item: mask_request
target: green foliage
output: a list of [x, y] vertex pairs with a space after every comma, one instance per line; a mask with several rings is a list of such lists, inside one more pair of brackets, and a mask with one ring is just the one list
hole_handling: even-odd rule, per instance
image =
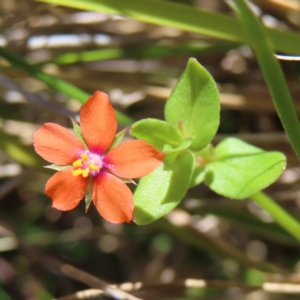
[[277, 180], [284, 170], [286, 165], [286, 158], [281, 152], [266, 152], [261, 149], [248, 144], [238, 139], [232, 138], [228, 138], [221, 142], [215, 149], [215, 161], [209, 163], [205, 169], [205, 183], [213, 190], [217, 193], [230, 198], [237, 199], [243, 199], [248, 197], [261, 190]]
[[[57, 77], [47, 74], [37, 67], [30, 64], [26, 62], [23, 58], [8, 50], [0, 46], [0, 56], [6, 59], [10, 63], [15, 66], [24, 70], [31, 75], [36, 78], [40, 80], [56, 91], [61, 92], [65, 94], [71, 98], [75, 99], [81, 103], [85, 103], [90, 95], [84, 91], [69, 83]], [[130, 125], [133, 121], [131, 119], [120, 112], [116, 110], [116, 115], [119, 123], [126, 125]]]
[[198, 185], [204, 181], [205, 177], [205, 166], [197, 164], [196, 163], [194, 170], [193, 169], [193, 174], [191, 180], [190, 187], [194, 187]]
[[189, 54], [210, 53], [225, 51], [239, 47], [241, 43], [228, 42], [220, 41], [216, 42], [198, 41], [193, 41], [189, 43], [181, 45], [153, 45], [131, 47], [127, 46], [122, 48], [121, 47], [115, 48], [107, 48], [77, 52], [65, 53], [57, 56], [50, 61], [44, 60], [43, 64], [50, 62], [60, 65], [71, 64], [81, 62], [87, 62], [122, 58], [126, 57], [141, 58], [148, 58], [164, 57], [184, 54], [185, 55]]
[[145, 140], [165, 153], [164, 164], [151, 174], [141, 180], [135, 192], [135, 222], [140, 225], [147, 224], [159, 218], [167, 213], [179, 203], [185, 195], [189, 187], [193, 187], [203, 182], [211, 189], [221, 195], [235, 199], [243, 199], [251, 196], [272, 183], [282, 174], [286, 165], [286, 157], [280, 152], [268, 152], [235, 138], [228, 138], [222, 141], [215, 149], [210, 143], [215, 135], [219, 124], [220, 106], [216, 84], [210, 74], [194, 59], [189, 59], [187, 66], [166, 103], [165, 112], [166, 121], [147, 119], [136, 122], [132, 127], [131, 134], [138, 138]]
[[[145, 22], [165, 26], [171, 27], [191, 32], [195, 32], [216, 38], [243, 43], [248, 42], [244, 31], [239, 20], [233, 17], [223, 14], [205, 10], [197, 9], [184, 5], [158, 0], [145, 0], [141, 1], [131, 0], [127, 0], [125, 5], [123, 0], [113, 0], [115, 1], [105, 0], [39, 0], [40, 1], [91, 11], [98, 11], [103, 13], [123, 15], [135, 19]], [[276, 50], [283, 52], [297, 54], [299, 53], [299, 49], [300, 35], [294, 32], [275, 28], [266, 28], [271, 38]]]
[[204, 181], [205, 177], [205, 168], [207, 164], [214, 156], [214, 148], [210, 143], [207, 147], [200, 151], [195, 153], [195, 158], [196, 156], [195, 162], [195, 166], [192, 177], [190, 187], [193, 187], [198, 185]]
[[[153, 145], [165, 155], [163, 164], [151, 174], [140, 180], [135, 192], [135, 220], [138, 225], [153, 223], [145, 228], [126, 224], [118, 226], [105, 224], [93, 207], [85, 217], [82, 212], [88, 208], [92, 200], [92, 186], [90, 180], [84, 203], [71, 212], [60, 212], [50, 208], [50, 201], [42, 190], [49, 176], [42, 167], [45, 162], [34, 153], [26, 129], [17, 124], [10, 127], [10, 120], [26, 120], [32, 128], [44, 121], [67, 122], [46, 109], [52, 105], [73, 110], [73, 102], [84, 103], [94, 89], [114, 90], [119, 88], [126, 93], [124, 100], [130, 99], [130, 92], [138, 91], [148, 95], [148, 84], [163, 87], [173, 75], [166, 72], [177, 72], [183, 57], [174, 60], [174, 55], [195, 55], [218, 73], [219, 59], [213, 60], [213, 52], [222, 51], [223, 58], [231, 48], [247, 63], [247, 72], [241, 78], [233, 73], [228, 77], [217, 78], [220, 82], [233, 84], [240, 93], [239, 84], [251, 85], [250, 75], [259, 73], [256, 64], [238, 46], [247, 44], [253, 48], [283, 125], [299, 155], [299, 122], [281, 70], [273, 53], [279, 52], [299, 54], [300, 34], [292, 31], [266, 27], [247, 7], [244, 0], [236, 0], [237, 6], [232, 15], [179, 4], [194, 1], [186, 0], [165, 1], [161, 0], [44, 0], [48, 2], [107, 13], [127, 16], [131, 19], [113, 20], [84, 24], [72, 18], [80, 11], [29, 1], [34, 13], [17, 14], [20, 0], [4, 9], [4, 13], [18, 18], [3, 18], [3, 41], [5, 48], [0, 47], [1, 65], [3, 76], [0, 80], [2, 91], [0, 142], [1, 178], [0, 192], [2, 233], [1, 240], [1, 262], [5, 272], [0, 290], [0, 299], [18, 299], [26, 296], [41, 299], [51, 299], [78, 289], [65, 284], [64, 272], [59, 280], [47, 270], [63, 272], [64, 257], [88, 271], [107, 270], [100, 276], [113, 282], [127, 281], [128, 266], [140, 265], [137, 274], [154, 265], [148, 258], [158, 254], [161, 265], [181, 270], [181, 274], [195, 273], [200, 268], [205, 277], [207, 270], [216, 270], [213, 280], [225, 279], [261, 286], [265, 280], [264, 272], [292, 273], [299, 258], [297, 254], [300, 238], [299, 219], [285, 211], [271, 198], [259, 191], [276, 180], [284, 170], [286, 163], [284, 155], [278, 152], [268, 152], [237, 139], [229, 138], [216, 145], [212, 145], [219, 121], [219, 101], [216, 85], [211, 76], [195, 59], [191, 59], [167, 102], [165, 114], [166, 120], [146, 119], [136, 122], [131, 129], [132, 135]], [[78, 47], [53, 47], [50, 42], [42, 48], [30, 48], [31, 36], [47, 38], [56, 35], [78, 33], [95, 38], [95, 27], [112, 37], [112, 43], [104, 44], [84, 42]], [[214, 39], [183, 40], [167, 35], [163, 42], [153, 39], [153, 28], [145, 26], [150, 38], [139, 39], [143, 33], [140, 25], [124, 33], [119, 28], [133, 19], [207, 35]], [[123, 59], [129, 57], [140, 65], [139, 59], [147, 60], [167, 56], [163, 63], [168, 69], [145, 71], [143, 67], [128, 71], [133, 77], [121, 74], [113, 68], [99, 71], [98, 60]], [[235, 199], [249, 198], [270, 214], [275, 221], [265, 220], [250, 212], [244, 201], [215, 201], [209, 197], [202, 199], [201, 188], [193, 189], [187, 197], [190, 205], [182, 205], [169, 217], [161, 218], [180, 203], [191, 188], [203, 183], [220, 195]], [[185, 289], [185, 297], [175, 294], [178, 299], [194, 299], [204, 297], [224, 297], [223, 290], [205, 288]], [[22, 94], [25, 99], [30, 100], [26, 92], [37, 93], [37, 104], [43, 107], [43, 102], [38, 103], [40, 96], [48, 101], [43, 110], [26, 103], [8, 102], [15, 97], [6, 97], [5, 90]], [[251, 241], [253, 237], [269, 250], [268, 257], [258, 261], [251, 259]], [[206, 217], [214, 219], [220, 234], [216, 237], [197, 227]], [[43, 262], [43, 279], [36, 284], [29, 268], [36, 259]], [[132, 125], [133, 119], [117, 111], [118, 122], [122, 125]], [[134, 104], [126, 111], [135, 118], [139, 115], [140, 104]], [[126, 129], [117, 134], [109, 150], [119, 144], [126, 133]], [[74, 134], [85, 144], [79, 125], [73, 121]], [[20, 164], [19, 173], [9, 173], [11, 161], [15, 164]], [[45, 167], [60, 170], [69, 166], [49, 165]], [[47, 256], [46, 252], [55, 253], [59, 263]], [[274, 251], [289, 253], [287, 260], [282, 254], [279, 258]], [[285, 68], [289, 79], [294, 77], [290, 68]], [[10, 86], [6, 78], [16, 83], [17, 88]], [[66, 103], [60, 94], [72, 99]], [[156, 293], [168, 290], [158, 286]], [[105, 66], [112, 66], [114, 62], [106, 61]], [[239, 240], [241, 232], [246, 238]], [[154, 104], [149, 111], [156, 111]], [[171, 298], [167, 295], [155, 298]], [[159, 277], [164, 274], [158, 270]], [[280, 269], [271, 263], [280, 265]]]
[[255, 269], [249, 269], [245, 270], [244, 278], [245, 280], [248, 284], [257, 285], [261, 285], [266, 281], [265, 274], [260, 271], [259, 271]]
[[130, 133], [137, 138], [146, 141], [161, 151], [166, 144], [170, 145], [174, 147], [178, 146], [183, 139], [181, 132], [175, 127], [168, 123], [157, 119], [152, 119], [148, 118], [137, 122], [132, 125]]
[[[210, 74], [194, 59], [190, 59], [184, 72], [179, 80], [167, 102], [165, 110], [166, 122], [160, 120], [148, 119], [137, 122], [132, 126], [131, 133], [136, 137], [144, 140], [155, 146], [160, 150], [164, 150], [165, 154], [164, 164], [151, 174], [140, 181], [135, 193], [135, 221], [139, 224], [146, 224], [166, 214], [178, 204], [185, 195], [191, 183], [195, 167], [195, 158], [190, 150], [200, 150], [206, 147], [210, 142], [216, 133], [219, 122], [220, 106], [216, 84]], [[195, 183], [196, 179], [192, 182]]]
[[194, 58], [190, 59], [186, 68], [172, 92], [167, 102], [165, 109], [165, 117], [167, 122], [180, 129], [185, 138], [189, 137], [193, 139], [191, 149], [198, 151], [206, 147], [208, 143], [210, 143], [216, 133], [219, 124], [220, 106], [218, 93], [216, 85], [212, 77]]
[[176, 160], [178, 155], [184, 151], [184, 150], [188, 149], [191, 144], [192, 139], [186, 139], [176, 148], [171, 148], [169, 145], [165, 145], [164, 150], [165, 155], [164, 160], [164, 164], [170, 169], [177, 169]]
[[298, 115], [294, 107], [294, 103], [279, 62], [273, 54], [274, 52], [274, 47], [271, 38], [263, 24], [256, 16], [248, 5], [244, 0], [236, 0], [236, 4], [242, 18], [242, 23], [250, 44], [253, 48], [255, 54], [263, 74], [279, 116], [283, 126], [298, 157], [300, 160], [300, 143], [299, 139], [300, 133], [300, 127]]
[[192, 152], [186, 151], [180, 154], [179, 154], [174, 164], [176, 168], [171, 170], [163, 164], [159, 167], [151, 174], [141, 179], [134, 194], [135, 206], [134, 221], [139, 225], [145, 225], [161, 217], [178, 205], [186, 193], [190, 183], [192, 171], [194, 167], [194, 158]]
[[23, 145], [18, 139], [18, 138], [5, 133], [4, 132], [0, 130], [0, 149], [4, 151], [10, 157], [21, 164], [25, 166], [32, 167], [39, 167], [43, 164], [43, 160], [37, 156], [32, 147], [31, 146]]

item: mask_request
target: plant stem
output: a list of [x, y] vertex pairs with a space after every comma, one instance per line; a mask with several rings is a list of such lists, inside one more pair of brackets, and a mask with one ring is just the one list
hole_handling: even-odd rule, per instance
[[257, 203], [258, 205], [269, 213], [279, 225], [280, 225], [300, 242], [300, 223], [292, 216], [287, 212], [278, 204], [271, 198], [264, 193], [262, 191], [251, 196], [250, 199]]

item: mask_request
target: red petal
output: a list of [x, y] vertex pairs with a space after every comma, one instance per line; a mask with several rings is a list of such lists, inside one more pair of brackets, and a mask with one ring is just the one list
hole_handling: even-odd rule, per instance
[[33, 143], [35, 150], [40, 156], [46, 160], [55, 164], [62, 165], [72, 164], [71, 163], [78, 158], [78, 152], [85, 149], [80, 142], [75, 136], [75, 135], [65, 128], [57, 124], [50, 123], [46, 123], [33, 134]]
[[112, 223], [119, 223], [128, 222], [128, 223], [132, 220], [134, 203], [133, 196], [132, 192], [124, 182], [118, 178], [108, 173], [104, 172], [98, 176], [94, 178], [93, 183], [93, 196], [92, 194], [93, 201], [98, 211], [103, 218], [108, 221]]
[[51, 198], [53, 202], [52, 206], [59, 210], [65, 211], [70, 210], [76, 207], [83, 198], [86, 192], [88, 184], [88, 178], [84, 178], [81, 176], [73, 177], [72, 172], [73, 168], [70, 167], [62, 170], [53, 175], [48, 181], [46, 185], [45, 190], [46, 194]]
[[95, 151], [102, 154], [104, 152], [108, 149], [112, 142], [116, 133], [117, 127], [117, 121], [115, 113], [113, 108], [110, 103], [108, 95], [102, 92], [96, 91], [87, 101], [81, 108], [80, 113], [80, 119], [82, 132], [85, 139], [91, 151]]
[[129, 141], [119, 145], [112, 149], [106, 156], [106, 161], [108, 165], [108, 170], [114, 174], [120, 177], [125, 178], [137, 178], [142, 177], [147, 175], [153, 171], [160, 165], [163, 159], [164, 155], [149, 144], [147, 142], [139, 140], [135, 140], [133, 141]]

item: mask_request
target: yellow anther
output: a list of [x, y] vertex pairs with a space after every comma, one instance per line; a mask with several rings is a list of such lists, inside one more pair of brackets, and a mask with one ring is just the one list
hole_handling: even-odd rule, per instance
[[81, 167], [82, 165], [82, 159], [80, 159], [76, 160], [74, 163], [73, 161], [73, 166], [76, 167]]
[[89, 160], [89, 158], [87, 154], [85, 153], [84, 152], [81, 156], [83, 161], [85, 161]]
[[82, 175], [84, 178], [88, 177], [90, 169], [88, 168], [87, 168], [83, 170]]
[[90, 163], [88, 167], [92, 170], [95, 171], [99, 170], [99, 167], [96, 165], [92, 163]]
[[74, 170], [72, 173], [74, 177], [75, 175], [75, 177], [80, 175], [84, 173], [82, 172], [85, 170], [80, 169], [76, 169], [78, 170]]

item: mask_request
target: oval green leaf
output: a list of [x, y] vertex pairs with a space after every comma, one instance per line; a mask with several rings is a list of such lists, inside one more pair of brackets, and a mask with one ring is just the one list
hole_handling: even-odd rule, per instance
[[152, 222], [166, 214], [178, 205], [185, 195], [189, 187], [192, 173], [194, 166], [194, 157], [192, 153], [188, 151], [186, 151], [178, 155], [176, 162], [177, 167], [175, 170], [171, 170], [163, 164], [152, 173], [141, 179], [134, 194], [135, 207], [134, 212], [134, 221], [139, 225], [145, 225]]
[[179, 79], [168, 100], [167, 101], [165, 109], [165, 115], [166, 121], [181, 130], [185, 138], [191, 137], [193, 140], [191, 147], [194, 151], [199, 151], [209, 144], [215, 135], [219, 126], [220, 106], [218, 91], [215, 81], [206, 69], [198, 63], [196, 59], [192, 58], [188, 60], [188, 65]]
[[176, 128], [170, 124], [166, 122], [161, 120], [148, 118], [149, 119], [144, 119], [133, 124], [131, 128], [130, 134], [137, 138], [145, 141], [149, 143], [162, 152], [164, 144], [172, 145], [170, 146], [176, 147], [180, 144], [183, 139], [181, 132]]
[[207, 164], [205, 171], [205, 184], [209, 186], [212, 190], [221, 195], [235, 199], [244, 199], [265, 188], [277, 180], [284, 170], [286, 166], [286, 158], [281, 152], [266, 152], [261, 149], [234, 138], [228, 138], [221, 142], [216, 148], [216, 161]]
[[176, 160], [179, 154], [188, 149], [191, 144], [191, 139], [189, 138], [185, 140], [176, 148], [174, 148], [170, 149], [170, 145], [165, 145], [164, 149], [163, 149], [165, 154], [164, 158], [164, 162], [165, 166], [166, 167], [173, 170], [177, 169], [178, 167], [176, 163]]
[[190, 186], [191, 188], [196, 186], [203, 182], [205, 178], [205, 166], [200, 165], [196, 165], [193, 172], [192, 178], [190, 184]]

